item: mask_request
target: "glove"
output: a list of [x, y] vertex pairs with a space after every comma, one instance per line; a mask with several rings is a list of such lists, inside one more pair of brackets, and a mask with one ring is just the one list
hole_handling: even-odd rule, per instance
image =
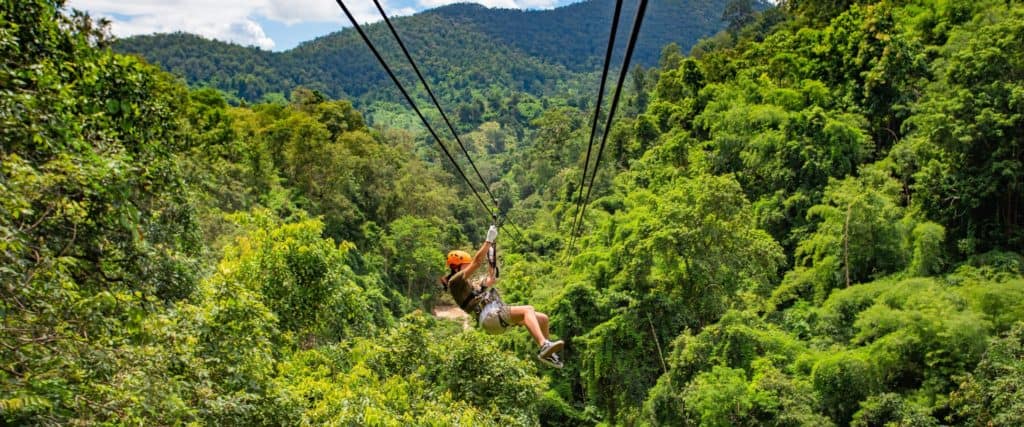
[[498, 233], [498, 229], [495, 225], [491, 225], [487, 232], [485, 241], [493, 244], [495, 241]]

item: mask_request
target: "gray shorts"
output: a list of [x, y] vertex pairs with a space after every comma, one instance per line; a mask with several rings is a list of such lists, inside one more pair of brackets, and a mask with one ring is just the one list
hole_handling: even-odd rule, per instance
[[500, 301], [494, 300], [487, 304], [480, 312], [478, 320], [480, 326], [489, 334], [502, 334], [510, 325], [510, 311], [509, 307]]

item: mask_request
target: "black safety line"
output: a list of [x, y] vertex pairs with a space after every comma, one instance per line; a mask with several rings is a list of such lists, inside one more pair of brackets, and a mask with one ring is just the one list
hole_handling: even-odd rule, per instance
[[415, 103], [412, 98], [382, 57], [349, 10], [344, 4], [342, 0], [335, 0], [340, 7], [353, 25], [353, 26], [405, 98], [417, 114], [444, 153], [470, 188], [481, 204], [491, 217], [496, 221], [497, 217], [474, 187], [434, 130]]
[[[440, 113], [445, 123], [452, 134], [458, 145], [466, 157], [488, 196], [490, 197], [500, 215], [500, 206], [497, 198], [491, 191], [486, 180], [485, 180], [472, 159], [468, 151], [444, 110], [440, 105], [438, 100], [423, 75], [415, 61], [384, 10], [379, 0], [373, 0], [376, 7], [409, 63], [428, 94], [433, 104]], [[509, 224], [521, 240], [522, 236], [515, 224], [510, 221]], [[502, 224], [498, 224], [500, 229]]]
[[[473, 161], [464, 145], [430, 87], [426, 81], [402, 40], [378, 0], [373, 0], [376, 6], [406, 58], [412, 66], [417, 76], [429, 95], [434, 105], [441, 114], [445, 122], [482, 184], [485, 191], [493, 202], [498, 213], [491, 211], [465, 174], [445, 147], [436, 133], [426, 120], [412, 99], [399, 82], [386, 63], [343, 3], [338, 0], [337, 1], [363, 39], [373, 52], [381, 64], [412, 106], [447, 156], [452, 162], [463, 179], [481, 202], [490, 215], [495, 223], [499, 223], [500, 207], [497, 199], [493, 194]], [[513, 231], [517, 236], [519, 241], [523, 236], [513, 222], [509, 222]]]
[[592, 172], [589, 186], [583, 201], [580, 218], [577, 224], [577, 228], [581, 228], [586, 207], [587, 207], [593, 186], [596, 180], [596, 176], [609, 133], [610, 128], [612, 124], [624, 81], [628, 71], [631, 59], [642, 23], [647, 4], [647, 0], [640, 0], [624, 59], [623, 65], [619, 72], [616, 88], [611, 103], [609, 113], [605, 125], [600, 146], [595, 161], [595, 166]]
[[473, 161], [465, 146], [444, 110], [425, 79], [416, 63], [382, 7], [379, 0], [373, 0], [373, 1], [406, 58], [411, 65], [415, 73], [424, 87], [434, 105], [440, 113], [445, 123], [451, 132], [468, 161], [483, 185], [486, 192], [491, 198], [493, 203], [497, 206], [498, 202], [497, 198], [493, 195], [487, 185], [487, 183]]
[[[607, 77], [614, 47], [614, 43], [617, 33], [617, 29], [622, 7], [622, 0], [617, 0], [614, 11], [606, 52], [594, 114], [591, 123], [591, 129], [586, 156], [580, 182], [576, 203], [576, 209], [573, 215], [570, 231], [575, 230], [577, 217], [582, 206], [583, 194], [583, 189], [585, 184], [598, 122], [604, 94]], [[576, 237], [575, 233], [571, 233], [569, 246], [571, 249], [574, 245]]]

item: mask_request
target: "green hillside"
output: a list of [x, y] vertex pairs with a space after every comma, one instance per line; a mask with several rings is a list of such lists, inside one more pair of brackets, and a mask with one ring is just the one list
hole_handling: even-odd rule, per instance
[[[447, 6], [425, 12], [438, 15], [477, 29], [486, 34], [488, 38], [519, 49], [534, 57], [561, 65], [573, 71], [582, 72], [599, 70], [602, 65], [614, 4], [614, 0], [589, 0], [550, 10], [523, 11], [516, 9], [491, 9], [475, 4], [459, 4]], [[680, 0], [655, 0], [650, 3], [634, 59], [637, 63], [647, 67], [656, 65], [662, 48], [669, 43], [676, 43], [686, 50], [700, 39], [715, 33], [725, 27], [721, 19], [727, 0], [716, 0], [699, 2]], [[637, 6], [635, 2], [624, 2], [622, 13], [621, 31], [616, 41], [620, 54], [615, 63], [621, 62], [621, 54]]]
[[[501, 268], [497, 286], [507, 304], [532, 306], [550, 319], [550, 338], [565, 340], [560, 370], [540, 363], [537, 342], [519, 325], [497, 336], [432, 313], [455, 304], [441, 284], [447, 251], [479, 249], [492, 218], [424, 131], [407, 123], [368, 122], [367, 115], [407, 114], [381, 100], [365, 107], [303, 87], [265, 101], [233, 105], [222, 90], [194, 87], [145, 60], [112, 51], [106, 28], [55, 0], [0, 0], [0, 425], [731, 426], [1024, 426], [1024, 128], [1024, 2], [920, 0], [790, 1], [757, 13], [751, 1], [730, 1], [730, 28], [696, 44], [688, 55], [666, 48], [652, 69], [632, 71], [575, 245], [569, 243], [593, 111], [579, 105], [594, 94], [533, 95], [507, 87], [491, 87], [499, 103], [462, 122], [464, 139], [484, 182], [507, 220], [497, 237]], [[472, 115], [486, 96], [453, 103], [452, 110]], [[484, 76], [445, 75], [472, 85]], [[212, 43], [229, 54], [240, 48]]]
[[[614, 2], [608, 0], [591, 0], [552, 10], [529, 11], [490, 9], [478, 5], [456, 4], [393, 20], [417, 61], [448, 101], [462, 101], [494, 87], [540, 96], [554, 94], [560, 85], [579, 78], [578, 73], [593, 72], [601, 68]], [[355, 32], [350, 29], [313, 40], [286, 52], [274, 53], [208, 40], [186, 34], [171, 34], [131, 37], [117, 42], [115, 49], [120, 52], [138, 54], [194, 84], [216, 87], [250, 101], [258, 100], [268, 93], [286, 94], [299, 85], [318, 90], [333, 98], [342, 97], [356, 99], [363, 105], [383, 99], [396, 101], [400, 99], [386, 75]], [[711, 35], [724, 27], [721, 18], [726, 0], [699, 2], [675, 0], [655, 0], [651, 4], [636, 56], [638, 63], [654, 66], [663, 46], [673, 41], [688, 50], [699, 38]], [[403, 75], [415, 81], [410, 68], [400, 66], [404, 61], [384, 23], [367, 26], [368, 32], [394, 66], [403, 70]], [[624, 8], [620, 47], [624, 45], [636, 6], [631, 4]]]

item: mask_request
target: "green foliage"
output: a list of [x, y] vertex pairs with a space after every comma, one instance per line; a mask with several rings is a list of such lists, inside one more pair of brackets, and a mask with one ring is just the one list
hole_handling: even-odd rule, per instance
[[406, 316], [395, 328], [377, 338], [356, 340], [350, 347], [325, 347], [296, 353], [282, 365], [281, 374], [276, 380], [287, 401], [301, 412], [301, 422], [313, 424], [423, 425], [439, 426], [456, 424], [489, 425], [537, 425], [536, 406], [542, 387], [527, 364], [501, 351], [480, 334], [447, 331], [421, 314]]
[[[948, 394], [956, 389], [960, 376], [982, 360], [988, 337], [1010, 328], [1009, 319], [1020, 319], [1020, 278], [1014, 258], [994, 254], [977, 263], [983, 267], [964, 265], [957, 272], [940, 279], [888, 279], [856, 285], [835, 292], [818, 308], [800, 304], [765, 318], [780, 320], [782, 326], [801, 335], [793, 335], [752, 313], [731, 312], [697, 334], [684, 333], [672, 345], [668, 371], [651, 390], [644, 405], [644, 417], [654, 424], [699, 423], [704, 416], [711, 420], [730, 419], [732, 423], [783, 424], [828, 415], [835, 424], [877, 425], [893, 422], [915, 425], [939, 425], [935, 414], [948, 413], [953, 406]], [[753, 388], [759, 373], [781, 382], [773, 405], [764, 404]], [[737, 406], [728, 408], [699, 403], [697, 391], [689, 398], [681, 391], [699, 389], [703, 393], [727, 393]], [[735, 370], [728, 379], [709, 376], [718, 367]], [[739, 392], [739, 380], [748, 381], [744, 394]], [[716, 378], [723, 386], [717, 389], [707, 378]], [[789, 411], [778, 411], [779, 406], [794, 405]]]
[[[782, 8], [757, 11], [764, 4], [732, 1], [730, 30], [703, 42], [686, 58], [675, 44], [662, 49], [661, 69], [635, 68], [601, 165], [575, 254], [566, 243], [583, 164], [598, 50], [536, 41], [596, 39], [597, 25], [567, 32], [512, 32], [509, 28], [565, 27], [561, 21], [596, 16], [608, 2], [587, 2], [548, 12], [501, 11], [460, 4], [400, 20], [407, 30], [443, 31], [412, 39], [441, 95], [458, 117], [457, 128], [508, 221], [502, 235], [502, 291], [509, 302], [532, 304], [551, 315], [553, 335], [566, 341], [564, 370], [536, 370], [534, 343], [521, 328], [498, 339], [417, 312], [393, 320], [417, 306], [430, 309], [445, 250], [477, 242], [489, 220], [405, 108], [374, 88], [381, 76], [349, 31], [283, 53], [260, 53], [215, 68], [197, 52], [170, 52], [195, 61], [169, 68], [208, 68], [210, 87], [189, 90], [166, 73], [108, 50], [107, 27], [50, 1], [0, 2], [0, 357], [0, 424], [279, 425], [316, 424], [371, 425], [865, 425], [1019, 425], [1020, 349], [1024, 311], [1024, 259], [1020, 253], [1019, 128], [1020, 2], [988, 0], [969, 5], [941, 0], [847, 2], [783, 2]], [[668, 1], [651, 5], [652, 29], [684, 10], [724, 8], [724, 1], [658, 12]], [[202, 45], [223, 57], [242, 58], [254, 52], [211, 42]], [[367, 115], [336, 96], [348, 90]], [[718, 10], [701, 18], [720, 28]], [[179, 36], [134, 39], [159, 44]], [[265, 104], [230, 106], [261, 97]], [[474, 58], [511, 58], [484, 64]]]
[[754, 400], [760, 396], [750, 396], [747, 392], [747, 381], [743, 371], [719, 366], [715, 366], [710, 372], [700, 374], [689, 384], [683, 394], [683, 399], [689, 412], [696, 418], [694, 423], [699, 425], [720, 427], [736, 425], [755, 425], [750, 414], [754, 405]]
[[807, 215], [817, 228], [798, 244], [795, 252], [797, 266], [785, 275], [782, 285], [773, 292], [773, 303], [785, 305], [798, 297], [819, 303], [825, 300], [831, 290], [902, 271], [911, 276], [925, 276], [939, 272], [945, 261], [945, 229], [938, 224], [919, 220], [899, 205], [900, 188], [897, 182], [876, 166], [864, 168], [860, 177], [834, 181], [824, 189], [823, 204], [810, 207]]
[[1019, 296], [1024, 289], [1020, 279], [1024, 264], [1019, 254], [992, 253], [977, 257], [972, 261], [978, 265], [963, 265], [946, 279], [959, 286], [958, 291], [969, 303], [974, 310], [982, 314], [987, 322], [991, 324], [995, 331], [1002, 333], [1009, 330], [1024, 314], [1024, 304]]
[[477, 425], [494, 425], [487, 414], [464, 402], [453, 399], [450, 394], [434, 392], [430, 383], [420, 376], [390, 376], [372, 371], [362, 364], [346, 369], [338, 366], [328, 350], [310, 350], [298, 353], [282, 365], [282, 374], [278, 381], [290, 404], [302, 411], [302, 416], [295, 422], [312, 425], [369, 425], [392, 426], [416, 425], [435, 426], [472, 424]]
[[[906, 283], [908, 287], [924, 287], [924, 289], [896, 289], [880, 296], [883, 301], [892, 298], [886, 305], [877, 304], [860, 313], [854, 325], [858, 332], [853, 341], [863, 343], [871, 343], [875, 363], [883, 369], [894, 387], [916, 386], [922, 381], [921, 388], [943, 387], [949, 377], [975, 363], [983, 350], [986, 333], [989, 326], [978, 313], [960, 308], [955, 295], [945, 295], [934, 289], [928, 289], [925, 283], [916, 284]], [[898, 295], [900, 290], [908, 294]]]
[[878, 375], [869, 358], [861, 354], [852, 352], [838, 353], [822, 358], [814, 365], [811, 378], [815, 390], [820, 396], [821, 402], [826, 412], [834, 421], [841, 422], [849, 419], [858, 406], [859, 402], [878, 388]]
[[772, 361], [782, 366], [795, 360], [796, 356], [807, 351], [803, 344], [771, 324], [762, 321], [752, 314], [745, 312], [730, 311], [717, 323], [704, 329], [698, 335], [681, 334], [673, 344], [674, 350], [669, 360], [673, 368], [670, 373], [675, 383], [686, 384], [699, 372], [720, 365], [740, 368], [752, 375], [756, 360], [770, 355]]
[[727, 26], [726, 30], [731, 33], [735, 33], [755, 20], [754, 5], [753, 0], [731, 0], [725, 7], [722, 17], [723, 21], [727, 22]]
[[[698, 328], [712, 323], [737, 301], [735, 294], [742, 292], [761, 293], [767, 288], [771, 275], [782, 260], [781, 250], [767, 234], [751, 227], [750, 211], [737, 183], [729, 177], [678, 178], [659, 193], [638, 188], [625, 196], [624, 208], [604, 220], [593, 238], [585, 240], [586, 249], [577, 258], [578, 266], [588, 266], [589, 282], [611, 295], [619, 294], [616, 314], [577, 339], [581, 345], [581, 372], [587, 392], [611, 418], [635, 416], [617, 413], [629, 408], [628, 403], [643, 396], [646, 389], [653, 386], [664, 365], [659, 347], [687, 327]], [[583, 306], [574, 307], [564, 315], [577, 316], [591, 310]]]
[[0, 149], [0, 312], [3, 318], [0, 399], [4, 423], [137, 422], [152, 417], [171, 424], [189, 412], [181, 399], [160, 399], [177, 393], [183, 386], [172, 378], [174, 361], [155, 350], [160, 346], [147, 343], [150, 313], [193, 295], [202, 245], [191, 200], [179, 190], [184, 177], [172, 152], [186, 143], [177, 120], [188, 100], [185, 90], [151, 66], [95, 48], [106, 44], [105, 30], [83, 15], [68, 16], [58, 13], [59, 2], [40, 1], [0, 3]]
[[1024, 336], [1024, 324], [1017, 323], [1011, 331], [1004, 336], [993, 338], [990, 342], [984, 356], [975, 369], [963, 377], [958, 389], [951, 395], [951, 406], [956, 410], [949, 420], [967, 425], [1014, 425], [1024, 422], [1024, 407], [1021, 402], [1024, 379], [1024, 351], [1022, 351], [1022, 336]]
[[[753, 313], [730, 311], [717, 323], [704, 329], [698, 334], [682, 333], [672, 345], [674, 349], [668, 360], [670, 368], [648, 395], [644, 408], [645, 419], [655, 424], [664, 425], [692, 423], [719, 425], [723, 423], [757, 424], [770, 423], [784, 425], [828, 422], [815, 408], [816, 402], [812, 397], [809, 383], [804, 379], [787, 374], [784, 370], [808, 349], [798, 340], [772, 325], [762, 321]], [[734, 401], [734, 405], [715, 404], [706, 396], [723, 393], [730, 396], [724, 401]]]
[[[807, 383], [794, 379], [767, 364], [758, 367], [758, 373], [749, 380], [743, 370], [719, 366], [700, 374], [686, 386], [681, 395], [687, 418], [681, 421], [685, 424], [709, 426], [758, 425], [816, 425], [827, 426], [832, 424], [829, 419], [814, 411], [812, 391]], [[658, 420], [662, 423], [671, 424], [672, 420]]]
[[927, 409], [919, 406], [895, 393], [885, 393], [870, 397], [861, 404], [861, 409], [854, 415], [850, 425], [855, 427], [879, 425], [894, 425], [922, 427], [939, 426], [939, 421], [932, 417]]
[[816, 301], [821, 301], [832, 288], [865, 281], [875, 275], [881, 275], [898, 271], [906, 265], [905, 252], [901, 246], [904, 225], [899, 222], [904, 213], [897, 203], [899, 188], [895, 181], [876, 171], [866, 171], [860, 178], [848, 178], [838, 182], [834, 182], [825, 189], [823, 203], [808, 210], [808, 216], [812, 219], [821, 218], [814, 233], [807, 239], [800, 242], [796, 251], [798, 263], [809, 267], [827, 269], [832, 266], [832, 271], [816, 274], [829, 276], [833, 279], [819, 285], [814, 294]]
[[264, 305], [275, 315], [277, 326], [281, 331], [291, 335], [289, 340], [308, 347], [319, 341], [331, 342], [355, 336], [364, 336], [375, 332], [378, 327], [386, 326], [390, 319], [379, 284], [374, 279], [357, 277], [350, 266], [352, 262], [352, 244], [342, 243], [340, 247], [330, 240], [322, 238], [323, 224], [314, 220], [271, 227], [266, 226], [267, 219], [257, 217], [255, 221], [261, 226], [225, 249], [225, 256], [212, 280], [235, 283], [241, 288], [258, 295]]
[[744, 78], [726, 85], [710, 85], [701, 91], [698, 99], [709, 99], [705, 109], [693, 118], [693, 124], [708, 137], [710, 171], [717, 173], [734, 173], [749, 197], [758, 202], [760, 223], [788, 247], [796, 240], [785, 232], [798, 229], [806, 223], [803, 216], [810, 204], [819, 200], [821, 188], [831, 179], [845, 176], [854, 172], [857, 165], [869, 158], [871, 143], [864, 131], [864, 120], [860, 115], [831, 111], [817, 100], [820, 82], [805, 80], [796, 88], [779, 87], [763, 76], [754, 81]]
[[771, 424], [784, 426], [793, 425], [812, 425], [827, 426], [832, 425], [828, 417], [816, 407], [816, 401], [811, 382], [798, 376], [788, 374], [784, 371], [767, 364], [755, 364], [755, 373], [750, 382], [748, 393], [756, 404], [758, 424]]
[[788, 375], [763, 358], [754, 365], [755, 372], [748, 381], [748, 375], [743, 369], [731, 369], [723, 365], [718, 365], [699, 374], [684, 387], [674, 386], [668, 376], [663, 376], [652, 390], [644, 406], [646, 421], [654, 425], [832, 425], [832, 421], [816, 410], [815, 394], [808, 381]]
[[378, 339], [362, 340], [356, 343], [352, 360], [365, 360], [366, 365], [380, 376], [418, 379], [432, 385], [421, 391], [433, 396], [447, 395], [450, 399], [470, 403], [491, 418], [491, 424], [536, 424], [537, 404], [543, 389], [542, 382], [535, 375], [533, 365], [523, 361], [521, 357], [500, 350], [486, 335], [473, 331], [446, 331], [437, 327], [433, 320], [420, 314], [409, 315], [388, 334]]
[[266, 206], [287, 215], [299, 210], [322, 216], [326, 234], [338, 241], [349, 240], [360, 246], [372, 246], [371, 236], [365, 234], [364, 226], [367, 222], [386, 224], [406, 214], [426, 217], [450, 215], [441, 183], [449, 179], [443, 172], [431, 168], [411, 153], [408, 146], [395, 145], [367, 129], [361, 115], [346, 101], [326, 101], [312, 91], [301, 89], [295, 91], [292, 103], [286, 107], [266, 105], [253, 109], [231, 109], [231, 131], [241, 140], [224, 151], [226, 160], [240, 169], [239, 174], [210, 177], [212, 188], [217, 189], [227, 185], [252, 189], [258, 192], [250, 202], [227, 205], [224, 209]]
[[194, 348], [190, 349], [202, 368], [190, 370], [189, 375], [200, 387], [197, 391], [198, 418], [220, 424], [247, 424], [268, 425], [287, 420], [286, 409], [281, 407], [274, 397], [273, 380], [281, 330], [277, 317], [257, 289], [250, 288], [227, 273], [228, 265], [224, 265], [221, 272], [203, 283], [199, 307], [183, 310], [184, 317], [191, 315], [193, 327], [182, 332], [186, 339], [193, 341]]
[[893, 156], [915, 191], [916, 201], [927, 214], [946, 225], [951, 237], [959, 244], [961, 251], [968, 255], [993, 249], [1022, 247], [1022, 217], [1020, 210], [1024, 189], [1021, 185], [1024, 170], [1020, 156], [1024, 142], [1024, 116], [1020, 109], [1024, 88], [1019, 79], [1011, 78], [1024, 72], [1024, 52], [1019, 41], [1024, 31], [1024, 6], [1007, 4], [1002, 10], [978, 14], [974, 21], [950, 32], [949, 40], [940, 51], [944, 61], [936, 61], [932, 68], [937, 78], [927, 86], [921, 103], [913, 107], [914, 114], [908, 119], [909, 137], [893, 150]]
[[446, 252], [446, 240], [442, 233], [443, 229], [437, 222], [410, 216], [404, 216], [389, 224], [389, 229], [377, 243], [386, 262], [383, 271], [387, 278], [387, 282], [398, 288], [405, 295], [416, 300], [436, 290], [436, 278], [443, 273], [438, 262], [439, 254]]
[[[821, 319], [832, 324], [831, 330], [839, 332], [832, 337], [841, 338], [853, 333], [850, 342], [867, 346], [874, 362], [888, 386], [896, 390], [919, 388], [923, 391], [940, 392], [948, 389], [948, 380], [955, 374], [976, 363], [984, 347], [984, 340], [990, 330], [990, 326], [979, 313], [968, 308], [957, 292], [946, 290], [932, 280], [914, 279], [888, 285], [874, 299], [874, 303], [857, 310], [853, 324], [838, 323], [844, 318], [833, 312], [824, 312]], [[833, 298], [840, 300], [845, 292], [837, 292]]]
[[852, 0], [814, 1], [810, 0], [788, 0], [783, 4], [793, 12], [810, 21], [816, 23], [826, 23], [846, 10], [852, 5], [863, 2]]
[[532, 192], [538, 192], [542, 193], [549, 189], [550, 182], [566, 162], [579, 157], [581, 148], [584, 142], [583, 126], [584, 120], [576, 110], [568, 107], [560, 107], [545, 111], [530, 124], [536, 128], [535, 143], [528, 154], [527, 158], [523, 159], [529, 167], [531, 180], [520, 184], [521, 192], [528, 194]]
[[578, 258], [580, 265], [606, 265], [610, 276], [601, 276], [599, 270], [591, 274], [590, 280], [599, 286], [644, 293], [657, 290], [668, 295], [676, 296], [690, 307], [688, 324], [695, 326], [705, 324], [723, 314], [730, 295], [739, 290], [761, 292], [769, 285], [771, 278], [781, 259], [781, 249], [765, 232], [751, 228], [750, 209], [736, 181], [728, 177], [701, 176], [694, 178], [680, 178], [659, 189], [634, 189], [628, 192], [623, 201], [625, 207], [604, 221], [585, 251]]

